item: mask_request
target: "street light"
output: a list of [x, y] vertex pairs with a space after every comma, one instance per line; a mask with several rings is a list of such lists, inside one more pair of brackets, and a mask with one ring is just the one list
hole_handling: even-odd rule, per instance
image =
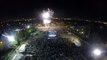
[[93, 52], [94, 56], [100, 56], [102, 53], [103, 52], [99, 49], [94, 49]]
[[15, 41], [15, 40], [14, 36], [7, 36], [8, 40], [11, 42]]
[[15, 37], [12, 35], [6, 35], [2, 34], [3, 36], [7, 38], [9, 42], [14, 42], [15, 41]]
[[7, 45], [9, 48], [14, 47], [16, 47], [16, 44], [18, 44], [17, 40], [15, 39], [15, 35], [11, 34], [13, 35], [3, 34], [1, 35], [4, 36], [6, 39], [8, 44]]
[[30, 25], [27, 25], [29, 26], [25, 27], [29, 29], [30, 27]]

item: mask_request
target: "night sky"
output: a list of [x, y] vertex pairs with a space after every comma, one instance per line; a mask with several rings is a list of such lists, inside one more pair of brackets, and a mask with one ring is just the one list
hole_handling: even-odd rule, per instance
[[50, 1], [42, 0], [44, 1], [40, 0], [28, 0], [30, 1], [25, 0], [21, 1], [23, 0], [0, 0], [0, 18], [10, 18], [21, 17], [25, 17], [36, 16], [44, 9], [50, 8], [50, 9], [54, 10], [55, 14], [55, 16], [62, 17], [78, 17], [82, 18], [83, 17], [91, 19], [99, 19], [107, 21], [106, 18], [107, 20], [107, 1], [105, 0], [70, 0], [72, 1], [68, 0], [70, 1], [66, 0], [48, 0]]

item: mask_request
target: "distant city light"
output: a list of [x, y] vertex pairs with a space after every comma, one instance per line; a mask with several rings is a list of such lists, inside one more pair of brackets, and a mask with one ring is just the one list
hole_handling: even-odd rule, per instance
[[29, 26], [25, 27], [29, 29], [30, 27], [30, 25], [27, 25]]
[[101, 55], [102, 51], [99, 49], [94, 49], [93, 52], [94, 55], [97, 56]]
[[75, 31], [80, 31], [78, 29]]
[[3, 41], [0, 41], [0, 49], [3, 48]]
[[1, 44], [4, 42], [0, 41], [0, 45]]
[[83, 30], [82, 32], [79, 33], [84, 34]]

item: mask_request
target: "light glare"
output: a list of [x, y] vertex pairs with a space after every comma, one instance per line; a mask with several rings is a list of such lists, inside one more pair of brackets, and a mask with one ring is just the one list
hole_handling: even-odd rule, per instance
[[51, 21], [52, 20], [44, 19], [43, 22], [45, 24], [49, 24]]
[[8, 35], [2, 34], [3, 36], [7, 38], [9, 42], [11, 42], [15, 41], [15, 37], [12, 35]]
[[42, 15], [42, 16], [44, 19], [48, 19], [50, 16], [49, 12], [44, 12]]
[[46, 10], [42, 10], [44, 11], [41, 13], [42, 20], [43, 18], [43, 24], [44, 22], [45, 26], [50, 23], [51, 23], [51, 19], [53, 15], [54, 12], [51, 10], [49, 8], [46, 12]]
[[30, 25], [28, 25], [27, 28], [30, 28]]
[[14, 36], [7, 36], [8, 40], [11, 42], [15, 41]]
[[93, 52], [93, 54], [97, 56], [101, 55], [101, 50], [97, 49], [96, 48]]

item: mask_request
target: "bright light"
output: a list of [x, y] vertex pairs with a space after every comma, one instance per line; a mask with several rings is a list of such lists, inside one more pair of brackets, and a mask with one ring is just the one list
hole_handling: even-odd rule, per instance
[[14, 36], [7, 36], [8, 40], [11, 42], [15, 41]]
[[84, 34], [83, 30], [81, 33], [80, 31], [80, 34]]
[[51, 21], [52, 20], [44, 19], [43, 22], [45, 24], [49, 24]]
[[49, 10], [43, 10], [42, 14], [41, 15], [41, 16], [43, 20], [43, 22], [45, 25], [51, 23], [51, 19], [54, 13], [52, 10], [48, 9]]
[[9, 42], [11, 42], [15, 41], [15, 37], [12, 35], [6, 35], [2, 34], [3, 36], [7, 38]]
[[55, 37], [57, 35], [51, 34], [47, 36], [51, 37]]
[[45, 19], [51, 19], [54, 13], [52, 10], [48, 9], [49, 10], [43, 10], [42, 14], [41, 15], [42, 18]]
[[24, 52], [26, 48], [26, 44], [22, 44], [20, 48], [19, 47], [19, 52]]
[[101, 55], [102, 51], [101, 53], [101, 50], [97, 49], [96, 48], [93, 52], [94, 55], [97, 56]]
[[49, 37], [56, 37], [56, 33], [57, 35], [56, 31], [49, 31], [48, 34]]
[[29, 30], [30, 26], [30, 25], [28, 25], [27, 27]]
[[0, 45], [1, 44], [4, 42], [0, 41]]
[[49, 12], [44, 12], [42, 15], [42, 16], [44, 19], [48, 19], [50, 16]]

